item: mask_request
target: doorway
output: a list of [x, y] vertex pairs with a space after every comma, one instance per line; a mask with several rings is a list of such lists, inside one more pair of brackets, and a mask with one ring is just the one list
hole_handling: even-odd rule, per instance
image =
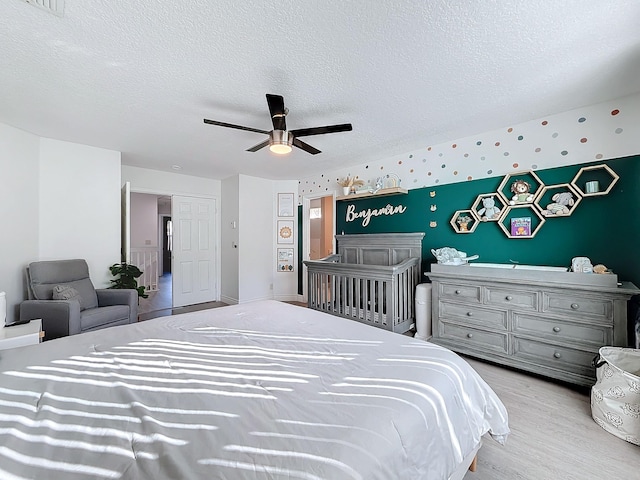
[[[303, 203], [302, 214], [303, 218], [302, 229], [303, 234], [302, 243], [302, 260], [317, 260], [325, 257], [335, 252], [335, 194], [327, 195], [318, 194], [303, 197]], [[308, 289], [306, 268], [303, 264], [302, 269], [302, 301], [306, 302]]]

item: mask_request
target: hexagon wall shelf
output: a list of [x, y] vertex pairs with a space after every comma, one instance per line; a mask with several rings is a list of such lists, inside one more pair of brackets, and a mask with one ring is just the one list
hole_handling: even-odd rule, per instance
[[[478, 195], [471, 208], [472, 211], [477, 219], [483, 222], [496, 222], [500, 220], [504, 214], [506, 206], [501, 196], [495, 192], [490, 193], [486, 193]], [[494, 207], [488, 207], [483, 204], [484, 200], [493, 197], [494, 203]], [[489, 212], [490, 209], [494, 211]]]
[[[548, 218], [566, 217], [571, 215], [583, 198], [570, 184], [565, 183], [561, 184], [551, 185], [542, 187], [534, 203], [542, 215]], [[570, 202], [565, 198], [570, 195]], [[554, 198], [557, 194], [559, 197]]]
[[[457, 210], [451, 218], [450, 223], [455, 231], [462, 234], [467, 233], [473, 233], [477, 227], [480, 222], [473, 213], [472, 210]], [[461, 219], [468, 219], [468, 221], [461, 221]]]
[[[520, 205], [515, 205], [506, 207], [506, 211], [503, 217], [498, 223], [498, 224], [507, 237], [516, 239], [533, 238], [537, 233], [545, 222], [546, 220], [533, 204], [524, 204]], [[518, 218], [523, 218], [524, 215], [530, 215], [526, 217], [533, 221], [532, 217], [537, 218], [537, 225], [532, 221], [528, 229], [530, 231], [523, 230], [523, 233], [519, 233], [516, 226], [512, 225], [512, 220]], [[509, 221], [509, 229], [504, 225], [505, 220]], [[523, 213], [515, 212], [521, 209]], [[524, 213], [525, 209], [531, 213]]]
[[[602, 195], [607, 195], [619, 179], [619, 176], [606, 164], [582, 167], [577, 173], [570, 184], [584, 197]], [[596, 182], [598, 188], [594, 191], [590, 191], [588, 185], [592, 182]], [[608, 185], [605, 189], [601, 189], [601, 185]], [[580, 187], [584, 184], [584, 188]]]
[[[509, 205], [532, 204], [535, 200], [544, 184], [536, 174], [532, 171], [524, 171], [506, 175], [503, 179], [498, 188], [497, 192], [504, 201], [505, 205]], [[515, 195], [511, 191], [512, 185], [518, 181], [525, 181], [530, 187], [528, 192], [529, 200], [519, 199], [514, 199]], [[504, 189], [508, 187], [507, 192]], [[512, 182], [509, 181], [513, 178]]]

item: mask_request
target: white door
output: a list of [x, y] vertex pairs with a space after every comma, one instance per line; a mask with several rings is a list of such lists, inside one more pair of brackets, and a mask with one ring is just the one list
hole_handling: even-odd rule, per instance
[[130, 182], [125, 182], [121, 190], [121, 261], [128, 263], [130, 262], [130, 194]]
[[177, 307], [218, 300], [216, 258], [216, 234], [215, 227], [216, 199], [181, 196], [172, 196], [172, 203], [173, 243], [172, 260], [173, 307]]

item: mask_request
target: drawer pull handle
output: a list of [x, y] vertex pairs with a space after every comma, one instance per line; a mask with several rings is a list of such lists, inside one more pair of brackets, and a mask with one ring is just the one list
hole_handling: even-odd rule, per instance
[[457, 295], [461, 294], [461, 291], [459, 290], [455, 290], [455, 294]]
[[467, 312], [467, 316], [471, 317], [472, 315], [473, 317], [473, 312]]
[[472, 333], [468, 333], [467, 336], [469, 338], [473, 338], [473, 334]]
[[557, 326], [555, 326], [554, 328], [553, 326], [553, 331], [557, 333], [561, 331], [561, 328]]
[[571, 303], [571, 308], [575, 310], [576, 310], [580, 307], [579, 306], [577, 303], [573, 303], [572, 305]]
[[553, 354], [554, 358], [559, 359], [561, 358], [561, 354], [558, 352], [556, 352]]
[[510, 301], [514, 298], [512, 296], [508, 295], [507, 297], [506, 295], [506, 300], [509, 301]]

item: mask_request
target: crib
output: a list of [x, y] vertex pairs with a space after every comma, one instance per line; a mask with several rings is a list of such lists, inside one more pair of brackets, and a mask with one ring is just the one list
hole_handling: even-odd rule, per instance
[[415, 320], [414, 298], [416, 286], [420, 281], [423, 232], [413, 233], [365, 234], [353, 235], [335, 235], [338, 253], [319, 260], [304, 261], [308, 274], [308, 307], [338, 316], [355, 320], [398, 333], [404, 333], [413, 327]]

